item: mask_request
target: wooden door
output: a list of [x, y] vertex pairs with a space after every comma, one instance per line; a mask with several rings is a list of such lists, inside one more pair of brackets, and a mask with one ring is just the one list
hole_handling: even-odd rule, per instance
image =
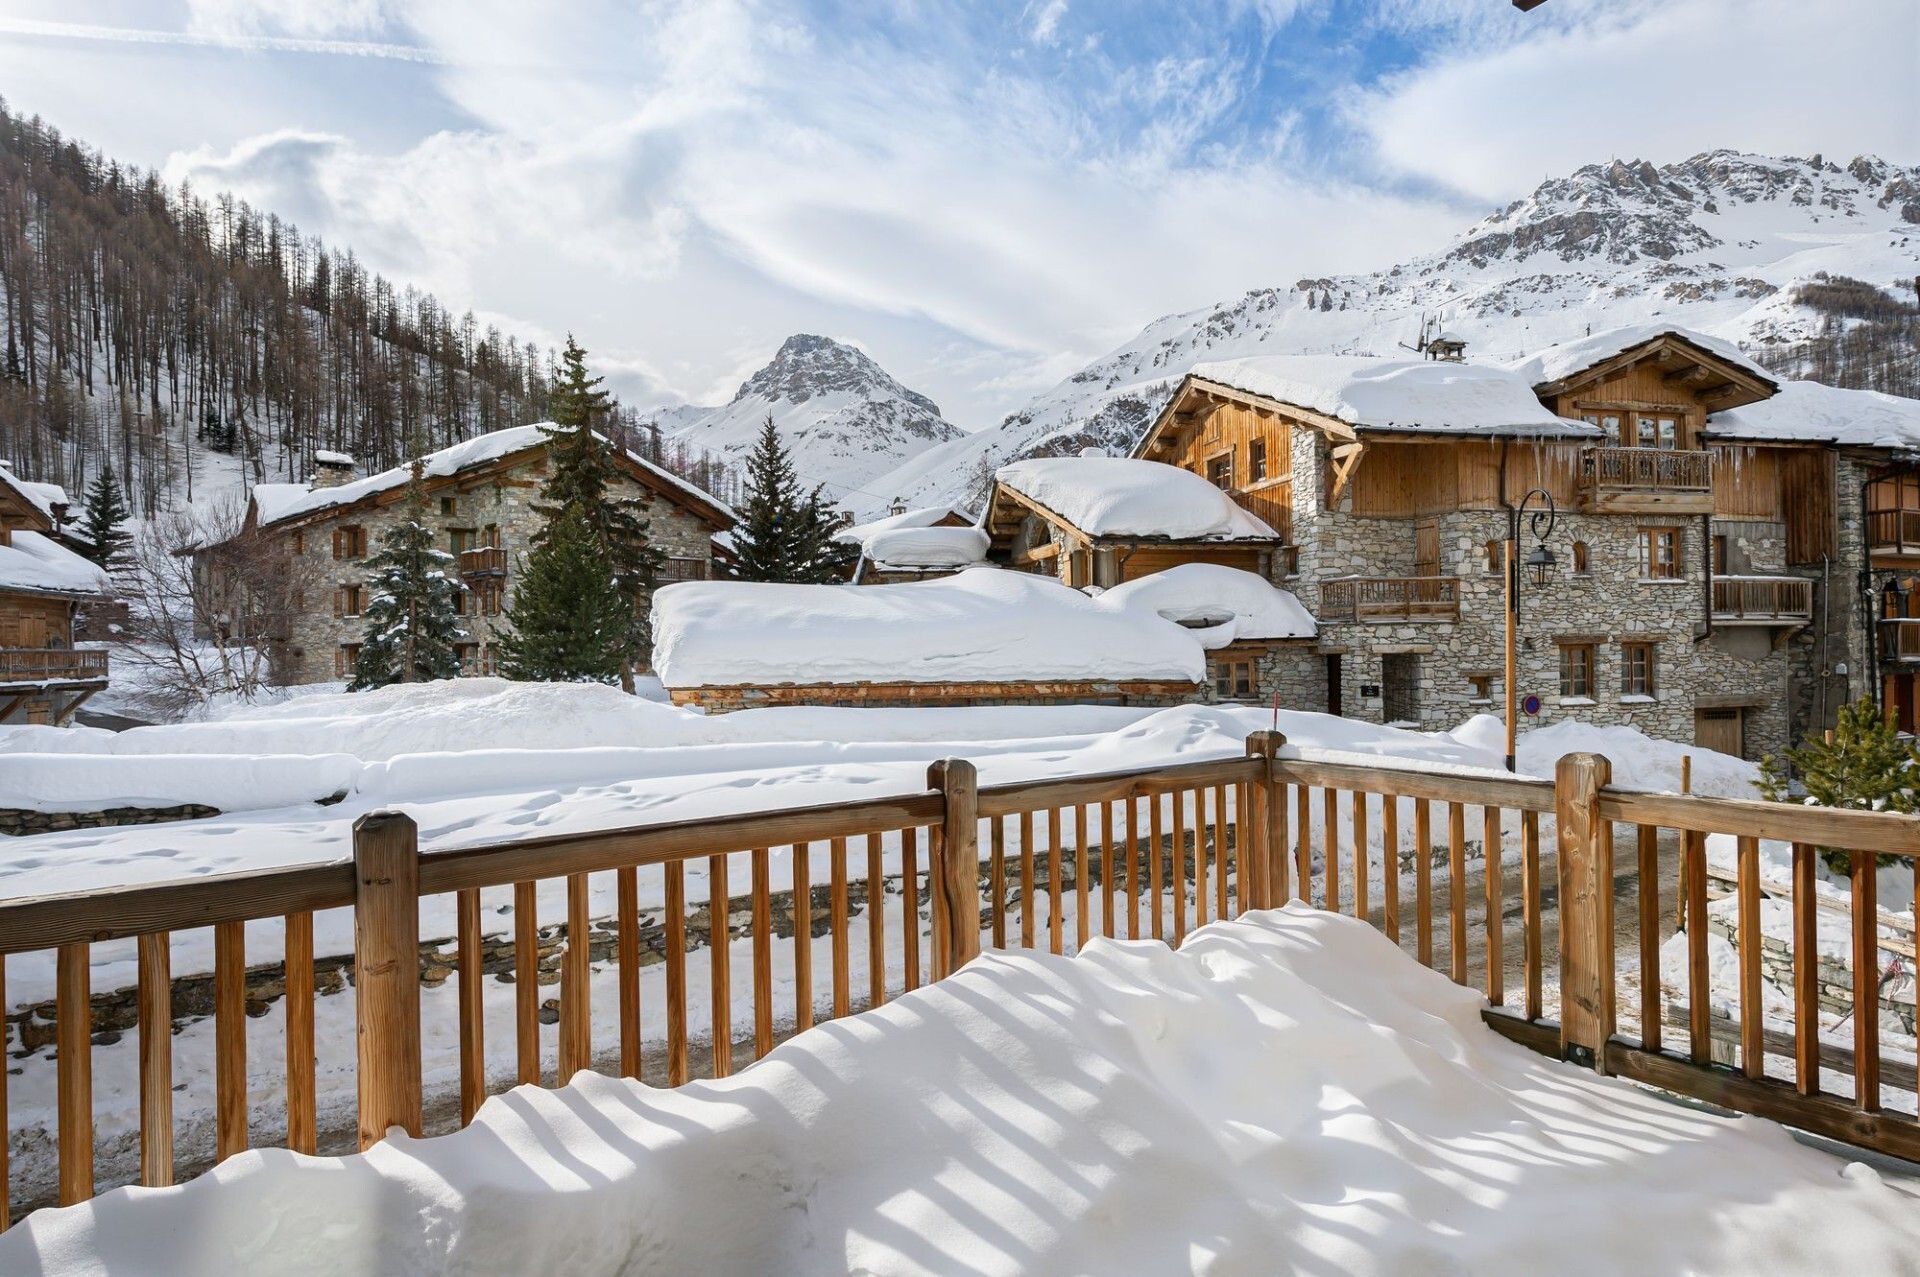
[[1438, 520], [1420, 520], [1415, 526], [1415, 566], [1414, 575], [1422, 577], [1440, 576], [1440, 541]]
[[1737, 708], [1700, 709], [1696, 713], [1696, 743], [1702, 747], [1736, 757], [1744, 757], [1744, 710]]
[[1325, 669], [1327, 685], [1327, 713], [1337, 716], [1343, 715], [1342, 686], [1342, 660], [1340, 654], [1330, 654], [1325, 657]]

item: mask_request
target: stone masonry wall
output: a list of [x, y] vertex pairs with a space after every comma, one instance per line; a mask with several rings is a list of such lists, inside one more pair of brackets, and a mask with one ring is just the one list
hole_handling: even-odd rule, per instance
[[51, 812], [14, 808], [0, 808], [0, 836], [23, 836], [56, 831], [130, 826], [209, 818], [221, 814], [217, 808], [196, 804], [182, 804], [160, 808], [118, 807], [95, 811], [73, 812]]

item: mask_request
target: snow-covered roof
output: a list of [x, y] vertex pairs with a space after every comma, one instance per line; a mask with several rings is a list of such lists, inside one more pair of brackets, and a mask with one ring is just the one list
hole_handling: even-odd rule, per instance
[[653, 597], [654, 667], [668, 687], [905, 683], [1171, 680], [1198, 683], [1206, 670], [1203, 647], [1191, 633], [1153, 614], [1106, 607], [1052, 578], [982, 566], [937, 580], [874, 586], [707, 582], [672, 583]]
[[1772, 384], [1773, 376], [1729, 341], [1668, 323], [1649, 322], [1610, 329], [1549, 347], [1506, 366], [1531, 387], [1556, 382], [1668, 334], [1695, 345], [1748, 374]]
[[1096, 603], [1105, 609], [1143, 611], [1189, 627], [1205, 627], [1203, 641], [1210, 649], [1238, 641], [1310, 638], [1318, 633], [1314, 618], [1291, 592], [1278, 588], [1257, 574], [1217, 564], [1185, 563], [1114, 586], [1098, 596]]
[[1008, 464], [995, 473], [997, 483], [1058, 515], [1083, 533], [1095, 537], [1150, 537], [1186, 540], [1279, 540], [1278, 533], [1199, 475], [1157, 461], [1097, 456], [1031, 458]]
[[1817, 442], [1881, 449], [1920, 449], [1920, 400], [1871, 391], [1839, 388], [1812, 381], [1785, 382], [1772, 398], [1711, 415], [1705, 431], [1710, 439]]
[[[536, 423], [485, 433], [424, 456], [424, 474], [429, 478], [449, 476], [545, 443], [542, 427], [553, 423]], [[305, 485], [258, 485], [275, 488], [306, 487], [304, 495], [289, 500], [270, 518], [262, 507], [259, 523], [279, 522], [354, 503], [407, 484], [411, 474], [411, 462], [347, 483], [318, 489]], [[720, 510], [729, 520], [736, 516], [717, 498], [630, 451], [627, 456], [662, 482]]]
[[1558, 417], [1541, 405], [1529, 382], [1499, 367], [1432, 360], [1407, 360], [1345, 355], [1274, 355], [1201, 363], [1190, 369], [1190, 375], [1324, 415], [1358, 427], [1399, 431], [1537, 436], [1585, 436], [1599, 433], [1594, 427]]
[[896, 527], [873, 535], [865, 541], [864, 552], [869, 561], [881, 567], [902, 568], [935, 568], [960, 567], [984, 561], [989, 547], [989, 539], [985, 530], [975, 527], [930, 527]]
[[931, 528], [953, 517], [965, 518], [964, 514], [947, 505], [936, 505], [919, 508], [841, 529], [834, 534], [834, 540], [845, 544], [858, 545], [864, 550], [873, 536], [900, 529]]
[[313, 491], [307, 483], [259, 483], [252, 488], [250, 494], [256, 510], [258, 523], [264, 525], [284, 517]]
[[16, 529], [11, 535], [11, 545], [0, 546], [0, 590], [86, 595], [105, 593], [109, 587], [108, 577], [101, 568], [48, 535]]
[[49, 521], [53, 521], [53, 506], [70, 504], [67, 494], [60, 485], [26, 480], [14, 473], [8, 464], [0, 463], [0, 481], [15, 491]]

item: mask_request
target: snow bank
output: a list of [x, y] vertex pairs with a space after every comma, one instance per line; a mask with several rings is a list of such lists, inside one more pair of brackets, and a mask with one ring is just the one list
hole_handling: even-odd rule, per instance
[[265, 756], [234, 754], [163, 755], [124, 757], [102, 754], [46, 754], [0, 753], [0, 805], [40, 811], [94, 811], [117, 807], [161, 807], [185, 804], [211, 806], [226, 812], [290, 807], [343, 796], [355, 787], [360, 761], [342, 753], [310, 756]]
[[1772, 383], [1775, 376], [1743, 353], [1735, 343], [1668, 323], [1655, 321], [1618, 327], [1554, 345], [1506, 366], [1508, 370], [1530, 387], [1560, 380], [1662, 336], [1672, 335], [1700, 348], [1751, 375]]
[[[1681, 759], [1691, 757], [1691, 793], [1718, 797], [1757, 798], [1758, 765], [1696, 745], [1653, 738], [1626, 726], [1602, 726], [1566, 719], [1545, 728], [1522, 733], [1516, 743], [1516, 766], [1524, 773], [1551, 779], [1559, 758], [1568, 753], [1591, 752], [1606, 756], [1612, 765], [1613, 784], [1621, 788], [1654, 792], [1680, 792]], [[1504, 748], [1501, 723], [1490, 715], [1480, 715], [1452, 733], [1456, 740], [1494, 750]]]
[[1891, 449], [1920, 449], [1920, 400], [1865, 390], [1844, 389], [1809, 381], [1786, 381], [1772, 398], [1711, 416], [1705, 432], [1709, 439], [1769, 441], [1778, 440], [1823, 442], [1851, 446]]
[[1060, 516], [1082, 532], [1095, 537], [1161, 537], [1188, 540], [1280, 540], [1275, 531], [1200, 476], [1160, 462], [1098, 456], [1031, 458], [1000, 467], [995, 481]]
[[246, 1151], [180, 1188], [121, 1188], [79, 1206], [38, 1212], [0, 1237], [0, 1270], [23, 1274], [269, 1272], [1142, 1272], [1809, 1273], [1898, 1271], [1920, 1245], [1920, 1212], [1873, 1170], [1800, 1145], [1776, 1124], [1716, 1114], [1526, 1052], [1479, 1023], [1480, 997], [1413, 962], [1361, 922], [1293, 907], [1199, 930], [1178, 953], [1157, 944], [1096, 941], [1081, 958], [990, 954], [952, 978], [795, 1037], [735, 1076], [667, 1091], [589, 1073], [563, 1089], [521, 1088], [487, 1101], [467, 1131], [430, 1140], [394, 1139], [361, 1156], [313, 1159], [279, 1150]]
[[941, 580], [877, 586], [805, 585], [729, 582], [690, 582], [667, 585], [654, 598], [655, 668], [668, 687], [912, 682], [1031, 682], [1073, 680], [1168, 680], [1198, 683], [1205, 673], [1204, 652], [1192, 635], [1156, 616], [1112, 611], [1051, 578], [978, 566]]
[[1275, 355], [1201, 363], [1189, 370], [1191, 375], [1361, 426], [1385, 429], [1546, 436], [1598, 434], [1597, 429], [1553, 415], [1540, 404], [1527, 381], [1499, 367], [1428, 360], [1403, 360], [1341, 355]]
[[1232, 621], [1232, 640], [1257, 640], [1313, 637], [1317, 631], [1315, 620], [1292, 593], [1278, 588], [1256, 574], [1220, 565], [1187, 562], [1110, 588], [1098, 596], [1097, 603], [1103, 608], [1149, 612], [1179, 624], [1218, 626]]
[[834, 534], [834, 541], [860, 546], [864, 550], [872, 537], [882, 533], [903, 529], [929, 528], [962, 514], [950, 506], [941, 505], [917, 508], [842, 529]]
[[72, 594], [99, 594], [109, 590], [109, 578], [97, 565], [50, 537], [37, 532], [17, 530], [11, 534], [11, 545], [0, 545], [0, 588]]
[[990, 541], [985, 531], [976, 527], [926, 527], [893, 529], [874, 534], [866, 541], [864, 552], [870, 561], [883, 567], [910, 568], [961, 567], [984, 561]]

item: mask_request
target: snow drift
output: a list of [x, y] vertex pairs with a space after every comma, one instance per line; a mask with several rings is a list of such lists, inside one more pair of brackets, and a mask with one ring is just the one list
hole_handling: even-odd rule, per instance
[[1100, 456], [1033, 458], [999, 468], [995, 481], [1060, 516], [1082, 532], [1095, 537], [1165, 537], [1179, 539], [1279, 541], [1279, 534], [1201, 476], [1158, 461]]
[[1363, 426], [1437, 432], [1584, 436], [1598, 433], [1593, 428], [1558, 417], [1539, 404], [1529, 382], [1509, 371], [1485, 365], [1341, 355], [1274, 355], [1200, 363], [1191, 368], [1191, 375]]

